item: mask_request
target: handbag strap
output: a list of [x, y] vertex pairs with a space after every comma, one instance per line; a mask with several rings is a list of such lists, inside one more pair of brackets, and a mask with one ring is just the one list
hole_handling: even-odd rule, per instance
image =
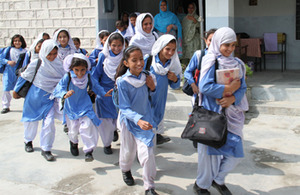
[[37, 66], [36, 66], [34, 75], [32, 80], [31, 82], [32, 84], [35, 78], [39, 68], [40, 68], [42, 60], [41, 62], [41, 59], [38, 59]]

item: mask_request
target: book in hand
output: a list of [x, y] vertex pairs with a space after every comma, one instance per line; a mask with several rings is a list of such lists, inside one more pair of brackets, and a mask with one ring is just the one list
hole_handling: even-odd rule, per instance
[[217, 83], [220, 84], [227, 85], [229, 84], [234, 80], [238, 78], [239, 78], [239, 68], [235, 68], [231, 69], [220, 69], [216, 70], [216, 75]]

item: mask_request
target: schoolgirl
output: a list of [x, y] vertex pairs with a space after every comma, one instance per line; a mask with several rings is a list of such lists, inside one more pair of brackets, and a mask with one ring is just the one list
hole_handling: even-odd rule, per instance
[[108, 32], [110, 31], [105, 30], [101, 30], [98, 34], [96, 38], [96, 47], [92, 52], [89, 57], [89, 59], [91, 63], [92, 71], [95, 66], [96, 66], [98, 61], [98, 57], [99, 53], [103, 50], [103, 47], [110, 33]]
[[136, 13], [131, 13], [129, 16], [128, 26], [127, 31], [127, 38], [130, 42], [130, 39], [134, 36], [135, 32], [136, 21], [137, 15]]
[[[96, 79], [106, 92], [113, 90], [115, 82], [115, 78], [116, 70], [122, 58], [125, 45], [123, 36], [119, 33], [113, 32], [108, 38], [104, 45], [103, 51], [99, 54], [98, 61], [97, 65], [92, 74], [95, 79]], [[98, 116], [102, 122], [99, 128], [99, 133], [103, 143], [104, 147], [104, 154], [112, 154], [111, 144], [113, 140], [117, 140], [118, 135], [116, 129], [116, 123], [118, 114], [115, 106], [111, 97], [102, 97], [97, 94], [96, 103], [96, 111]]]
[[181, 65], [177, 52], [177, 46], [176, 39], [173, 35], [167, 34], [160, 36], [154, 44], [152, 48], [152, 61], [150, 69], [150, 72], [154, 74], [159, 84], [157, 87], [156, 92], [152, 100], [152, 104], [153, 104], [152, 108], [154, 113], [154, 125], [157, 129], [157, 144], [162, 144], [162, 143], [170, 141], [170, 138], [161, 136], [164, 131], [163, 119], [164, 115], [167, 98], [168, 90], [168, 86], [174, 89], [180, 87], [181, 74], [182, 70]]
[[[54, 119], [56, 118], [62, 121], [62, 115], [59, 109], [59, 103], [57, 99], [49, 99], [55, 87], [63, 76], [65, 72], [63, 68], [62, 61], [57, 58], [58, 46], [54, 40], [50, 39], [44, 41], [38, 56], [41, 60], [41, 65], [29, 90], [25, 98], [23, 109], [22, 121], [24, 125], [24, 132], [25, 152], [34, 152], [32, 142], [37, 134], [38, 124], [40, 120], [43, 120], [40, 137], [40, 144], [42, 151], [41, 153], [47, 161], [53, 161], [54, 157], [51, 152], [51, 150], [55, 136], [55, 126]], [[32, 81], [38, 61], [39, 60], [33, 60], [28, 66], [18, 79], [17, 83], [14, 89], [14, 93], [19, 91], [20, 89], [26, 81]]]
[[27, 45], [22, 35], [17, 34], [12, 37], [11, 42], [11, 46], [6, 48], [3, 52], [2, 54], [3, 64], [5, 67], [2, 78], [3, 88], [2, 104], [3, 110], [1, 111], [1, 115], [2, 114], [8, 113], [10, 110], [10, 104], [12, 97], [10, 93], [11, 90], [13, 90], [17, 80], [17, 76], [16, 76], [15, 72], [17, 68], [16, 64], [19, 58], [20, 54], [24, 54], [27, 50], [25, 49]]
[[85, 55], [88, 55], [88, 53], [86, 49], [80, 48], [81, 44], [80, 39], [76, 37], [73, 37], [72, 39], [76, 48], [76, 52], [75, 50], [76, 53], [81, 53]]
[[65, 58], [64, 63], [64, 68], [67, 72], [58, 84], [54, 90], [53, 95], [58, 98], [65, 98], [64, 109], [63, 108], [64, 123], [66, 122], [69, 130], [68, 134], [70, 141], [70, 151], [73, 156], [79, 156], [78, 143], [78, 135], [80, 134], [82, 141], [84, 145], [83, 150], [85, 154], [85, 161], [88, 162], [93, 161], [94, 159], [92, 154], [95, 149], [97, 145], [98, 139], [98, 134], [97, 129], [101, 122], [96, 115], [93, 109], [93, 105], [87, 92], [87, 86], [90, 85], [92, 90], [96, 93], [102, 95], [108, 95], [95, 79], [89, 76], [90, 62], [86, 56], [80, 53], [75, 53], [74, 55], [70, 55]]
[[151, 194], [157, 194], [154, 189], [155, 189], [154, 181], [156, 174], [156, 169], [155, 156], [153, 152], [153, 149], [155, 137], [155, 132], [153, 129], [153, 118], [151, 110], [151, 103], [149, 99], [149, 94], [152, 96], [155, 91], [156, 83], [155, 76], [151, 74], [151, 76], [146, 75], [143, 71], [144, 64], [142, 51], [138, 47], [134, 46], [129, 46], [124, 53], [124, 56], [118, 68], [118, 72], [116, 76], [119, 98], [119, 107], [120, 109], [118, 125], [121, 132], [121, 142], [119, 162], [124, 182], [130, 186], [134, 185], [134, 179], [131, 173], [131, 167], [135, 159], [136, 153], [137, 153], [139, 161], [143, 169], [143, 177], [145, 192], [146, 195]]
[[[198, 84], [199, 82], [199, 78], [197, 84], [196, 81], [194, 79], [194, 75], [193, 75], [199, 63], [201, 55], [201, 50], [197, 50], [193, 55], [188, 65], [185, 70], [184, 74], [184, 78], [187, 79], [188, 82], [191, 86], [193, 90], [195, 97], [199, 92]], [[206, 45], [204, 56], [207, 53], [211, 40], [216, 29], [210, 29], [206, 34], [204, 38]]]
[[61, 29], [56, 30], [54, 34], [53, 38], [57, 43], [59, 46], [58, 55], [58, 59], [62, 60], [63, 61], [66, 56], [72, 54], [74, 54], [76, 50], [76, 48], [73, 41], [71, 36], [68, 30], [66, 29], [61, 28]]
[[[245, 94], [246, 90], [245, 75], [245, 66], [243, 62], [237, 58], [232, 57], [232, 52], [235, 50], [236, 36], [235, 32], [229, 27], [224, 27], [217, 30], [212, 37], [212, 41], [209, 47], [208, 52], [203, 58], [199, 85], [200, 93], [199, 104], [203, 106], [206, 109], [216, 112], [220, 112], [221, 108], [226, 108], [225, 112], [227, 117], [227, 126], [228, 132], [226, 144], [218, 149], [214, 148], [198, 143], [198, 174], [197, 179], [194, 185], [194, 191], [198, 194], [210, 194], [208, 189], [212, 186], [218, 190], [221, 194], [231, 194], [231, 193], [225, 184], [225, 178], [228, 173], [236, 167], [243, 155], [244, 157], [242, 139], [243, 135], [242, 131], [245, 117], [244, 113], [248, 108], [248, 103]], [[240, 71], [238, 79], [234, 80], [228, 85], [219, 84], [215, 82], [215, 63], [217, 59], [219, 69], [239, 68]]]
[[36, 39], [30, 47], [28, 51], [26, 53], [23, 63], [22, 67], [24, 67], [30, 63], [30, 62], [35, 60], [38, 59], [39, 59], [39, 52], [41, 48], [42, 44], [44, 41], [44, 39], [39, 39], [41, 40]]
[[144, 56], [148, 54], [149, 55], [151, 54], [151, 50], [154, 43], [158, 37], [159, 36], [155, 33], [157, 32], [152, 32], [154, 27], [154, 21], [153, 16], [149, 13], [143, 13], [139, 15], [138, 16], [136, 20], [136, 26], [135, 31], [136, 29], [136, 34], [132, 37], [129, 43], [129, 45], [133, 45], [139, 47], [142, 51]]

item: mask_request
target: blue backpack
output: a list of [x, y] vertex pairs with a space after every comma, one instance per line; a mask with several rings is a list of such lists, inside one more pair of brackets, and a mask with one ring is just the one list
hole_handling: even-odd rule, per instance
[[[0, 58], [3, 59], [7, 59], [9, 55], [9, 52], [7, 52], [7, 53], [4, 57], [4, 51], [5, 51], [7, 47], [3, 47], [5, 48], [0, 48]], [[0, 66], [0, 73], [3, 73], [5, 69], [6, 65], [1, 63]], [[9, 49], [10, 51], [10, 47], [8, 47]]]

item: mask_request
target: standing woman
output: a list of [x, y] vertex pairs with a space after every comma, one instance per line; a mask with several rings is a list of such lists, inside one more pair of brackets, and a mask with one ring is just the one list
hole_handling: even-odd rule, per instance
[[3, 84], [3, 88], [2, 105], [3, 109], [0, 114], [4, 114], [10, 112], [10, 104], [12, 97], [10, 93], [11, 89], [12, 91], [17, 81], [17, 77], [15, 73], [17, 66], [16, 64], [19, 58], [20, 54], [22, 54], [26, 52], [26, 43], [22, 35], [17, 34], [12, 37], [11, 42], [11, 46], [6, 48], [3, 52], [1, 58], [3, 58], [3, 60], [5, 68], [2, 79]]
[[179, 57], [183, 56], [182, 55], [182, 27], [180, 22], [176, 15], [170, 11], [166, 0], [161, 0], [159, 6], [160, 4], [160, 13], [157, 14], [154, 18], [154, 28], [155, 30], [158, 34], [160, 36], [164, 34], [170, 34], [174, 35], [177, 39], [178, 46], [177, 47]]
[[[39, 120], [43, 120], [40, 137], [41, 154], [48, 161], [53, 161], [54, 157], [51, 152], [51, 151], [55, 136], [55, 126], [54, 119], [56, 118], [62, 121], [62, 115], [59, 109], [59, 102], [55, 99], [49, 97], [58, 83], [65, 73], [63, 66], [62, 61], [57, 58], [58, 52], [58, 45], [54, 40], [50, 39], [43, 42], [39, 55], [41, 62], [40, 68], [39, 68], [34, 80], [25, 98], [23, 109], [22, 121], [24, 125], [24, 132], [25, 152], [34, 152], [32, 143], [37, 133]], [[17, 83], [14, 89], [14, 97], [26, 81], [32, 81], [38, 61], [39, 60], [33, 60], [28, 66], [18, 79]]]
[[199, 16], [196, 13], [196, 4], [192, 2], [193, 3], [189, 3], [188, 8], [188, 12], [187, 16], [185, 16], [182, 22], [183, 36], [183, 57], [181, 58], [185, 59], [190, 60], [192, 56], [195, 51], [201, 48], [200, 33], [200, 25], [198, 21]]
[[158, 37], [159, 36], [155, 33], [157, 32], [152, 32], [154, 28], [154, 21], [153, 16], [149, 13], [143, 13], [139, 15], [138, 16], [136, 20], [136, 26], [135, 31], [136, 29], [136, 33], [131, 39], [129, 45], [133, 45], [138, 47], [142, 50], [143, 56], [152, 54], [151, 53], [152, 47]]
[[[242, 133], [245, 117], [244, 113], [248, 108], [248, 102], [245, 94], [247, 87], [245, 81], [245, 65], [241, 60], [232, 56], [236, 42], [236, 34], [230, 27], [224, 27], [217, 30], [214, 34], [208, 52], [204, 57], [202, 61], [199, 88], [200, 89], [199, 104], [208, 110], [220, 113], [222, 108], [225, 108], [225, 114], [226, 112], [228, 133], [226, 143], [222, 147], [218, 149], [198, 143], [198, 170], [197, 179], [194, 185], [194, 191], [198, 194], [211, 194], [208, 190], [211, 186], [217, 189], [222, 194], [230, 195], [231, 193], [225, 184], [225, 176], [236, 167], [244, 155], [243, 148], [243, 131]], [[215, 82], [216, 61], [218, 61], [218, 69], [225, 69], [240, 68], [239, 77], [227, 85], [219, 84]]]

